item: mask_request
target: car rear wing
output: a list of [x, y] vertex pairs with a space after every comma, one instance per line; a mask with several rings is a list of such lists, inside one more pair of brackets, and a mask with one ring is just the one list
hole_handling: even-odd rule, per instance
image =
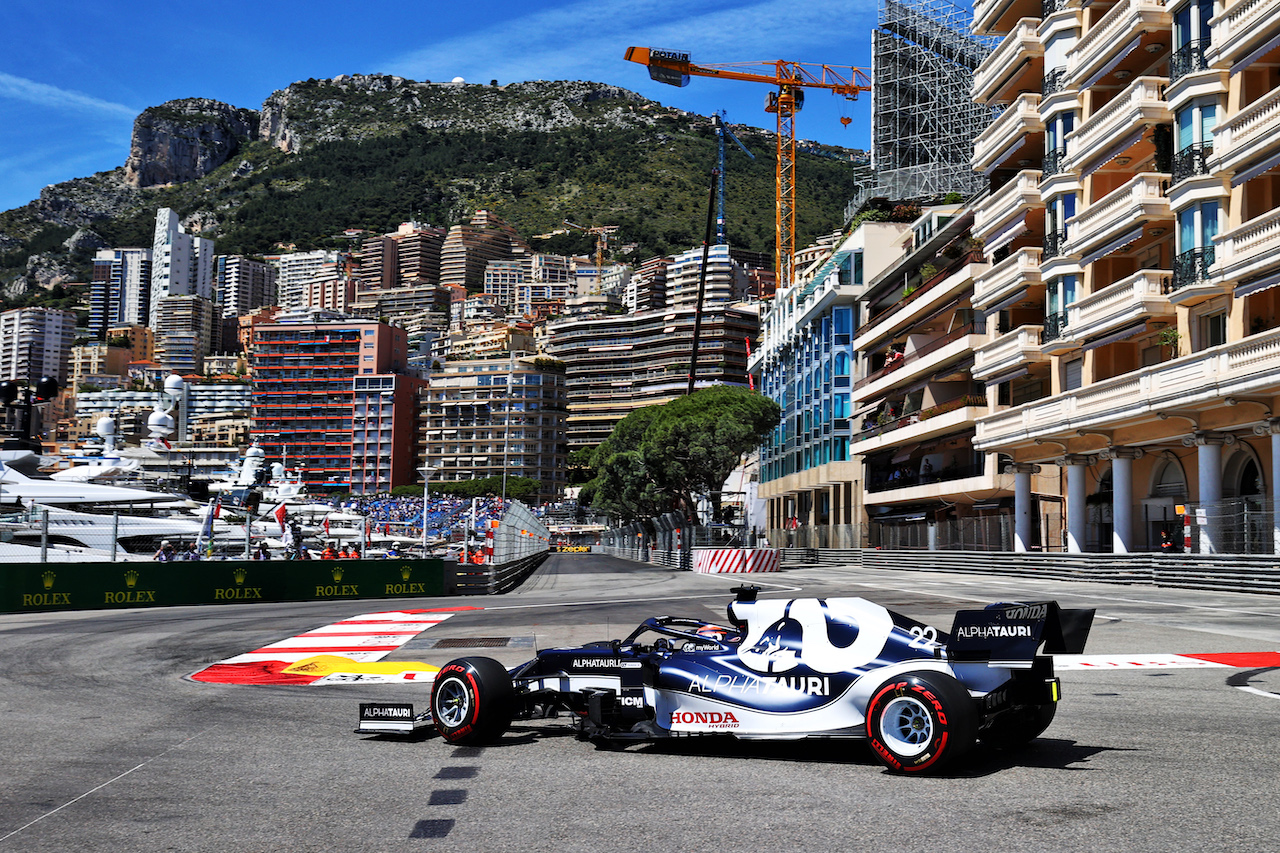
[[972, 662], [985, 661], [995, 665], [1022, 668], [1030, 667], [1042, 644], [1045, 655], [1082, 653], [1093, 621], [1095, 609], [1063, 609], [1054, 601], [1031, 603], [998, 603], [981, 610], [965, 610], [957, 611], [946, 648], [947, 658], [957, 662]]

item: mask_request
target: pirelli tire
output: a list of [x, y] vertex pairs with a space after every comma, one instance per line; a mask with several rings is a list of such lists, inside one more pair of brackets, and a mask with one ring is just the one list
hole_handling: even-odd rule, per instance
[[989, 746], [998, 749], [1014, 749], [1023, 746], [1036, 738], [1045, 731], [1055, 718], [1057, 703], [1046, 703], [1018, 708], [1000, 715], [993, 719], [990, 724], [979, 733], [980, 740]]
[[874, 755], [893, 772], [907, 774], [937, 773], [971, 749], [977, 738], [978, 714], [974, 701], [960, 683], [945, 673], [921, 671], [895, 677], [875, 691], [868, 705], [866, 720], [867, 735]]
[[434, 725], [442, 738], [447, 742], [462, 745], [482, 745], [494, 742], [506, 732], [514, 716], [514, 689], [507, 670], [497, 660], [481, 657], [467, 657], [448, 662], [437, 674], [432, 687], [431, 708]]

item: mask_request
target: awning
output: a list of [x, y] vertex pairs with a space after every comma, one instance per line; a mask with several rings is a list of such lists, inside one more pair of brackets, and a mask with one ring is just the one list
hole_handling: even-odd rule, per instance
[[1108, 74], [1139, 46], [1143, 37], [1139, 34], [1114, 57], [1100, 69], [1077, 87], [1081, 91], [1093, 87], [1100, 79]]
[[1145, 320], [1093, 340], [1086, 341], [1081, 347], [1081, 351], [1089, 351], [1111, 343], [1120, 341], [1138, 335], [1146, 330], [1146, 324]]
[[1011, 242], [1026, 230], [1026, 213], [1016, 217], [990, 237], [984, 241], [984, 252], [989, 254]]
[[1124, 246], [1135, 241], [1141, 237], [1145, 226], [1142, 223], [1120, 237], [1113, 240], [1083, 257], [1080, 262], [1082, 266], [1086, 266], [1100, 258], [1118, 250]]
[[878, 408], [882, 405], [882, 401], [876, 401], [862, 406], [856, 409], [847, 416], [850, 419], [854, 419]]
[[990, 176], [1000, 165], [1006, 161], [1026, 144], [1027, 136], [1020, 136], [1016, 139], [1015, 143], [996, 156], [991, 165], [982, 171], [982, 175]]
[[994, 305], [987, 308], [983, 309], [988, 316], [1003, 310], [1024, 299], [1027, 293], [1027, 287], [1023, 287], [1018, 289], [1015, 293], [1005, 298]]
[[1086, 177], [1123, 153], [1141, 140], [1144, 130], [1143, 128], [1133, 132], [1106, 150], [1101, 157], [1093, 161], [1090, 167], [1081, 171], [1081, 178]]
[[1265, 291], [1280, 284], [1280, 272], [1237, 286], [1233, 292], [1233, 296], [1236, 298], [1252, 295]]
[[1029, 373], [1029, 367], [1023, 366], [996, 375], [983, 381], [987, 387], [989, 387], [1007, 382], [1013, 379], [1018, 378]]
[[892, 463], [897, 464], [904, 462], [910, 459], [912, 453], [919, 447], [919, 443], [913, 443], [896, 449], [891, 461]]
[[1276, 47], [1280, 45], [1280, 35], [1277, 35], [1239, 60], [1230, 67], [1230, 75], [1234, 76], [1242, 70], [1251, 66], [1261, 57]]
[[1280, 164], [1280, 153], [1266, 159], [1256, 166], [1233, 175], [1231, 182], [1232, 188], [1237, 187], [1246, 182], [1270, 170]]

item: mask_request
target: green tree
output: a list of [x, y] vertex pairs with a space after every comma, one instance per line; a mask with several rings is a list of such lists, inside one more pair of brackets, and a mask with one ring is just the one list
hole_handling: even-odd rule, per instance
[[780, 406], [756, 392], [740, 387], [721, 385], [704, 389], [659, 406], [638, 410], [620, 422], [608, 439], [598, 447], [592, 461], [598, 473], [586, 491], [594, 507], [626, 521], [677, 509], [691, 515], [697, 496], [704, 495], [711, 501], [714, 520], [720, 520], [721, 487], [740, 461], [742, 455], [757, 446], [780, 421]]

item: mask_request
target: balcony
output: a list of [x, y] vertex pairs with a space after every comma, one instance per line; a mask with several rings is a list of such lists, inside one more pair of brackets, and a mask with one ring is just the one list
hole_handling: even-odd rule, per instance
[[913, 381], [927, 377], [946, 364], [956, 362], [985, 342], [985, 323], [975, 323], [954, 330], [937, 338], [927, 341], [897, 360], [872, 373], [854, 384], [851, 396], [853, 402], [861, 403], [881, 398], [891, 389]]
[[1030, 286], [1042, 284], [1040, 265], [1042, 250], [1034, 247], [1018, 249], [1003, 260], [975, 278], [972, 302], [975, 309], [989, 312], [1010, 301], [1019, 299]]
[[1042, 14], [1044, 0], [977, 0], [973, 4], [973, 30], [976, 34], [995, 35], [1007, 33], [1025, 18], [1039, 18]]
[[[1154, 45], [1163, 40], [1167, 45], [1172, 19], [1171, 14], [1159, 0], [1120, 0], [1084, 33], [1075, 46], [1067, 52], [1068, 73], [1075, 88], [1089, 88], [1114, 69], [1141, 47]], [[1144, 53], [1133, 61], [1141, 67], [1151, 59]]]
[[1068, 220], [1068, 243], [1064, 250], [1064, 254], [1079, 254], [1084, 265], [1144, 237], [1144, 226], [1156, 224], [1158, 230], [1172, 228], [1174, 218], [1162, 185], [1169, 177], [1160, 173], [1142, 173]]
[[1037, 363], [1047, 363], [1050, 359], [1041, 351], [1042, 326], [1027, 325], [1019, 327], [995, 340], [975, 349], [975, 363], [971, 373], [975, 380], [985, 382], [993, 378], [1008, 374]]
[[1077, 435], [1077, 429], [1122, 429], [1156, 421], [1159, 413], [1174, 408], [1186, 412], [1221, 408], [1223, 397], [1243, 395], [1269, 397], [1280, 393], [1280, 328], [1142, 369], [1064, 393], [1018, 406], [978, 420], [973, 448], [988, 452], [1031, 444], [1034, 440]]
[[1116, 333], [1130, 331], [1136, 334], [1144, 328], [1146, 320], [1158, 318], [1170, 320], [1175, 312], [1165, 292], [1165, 282], [1170, 274], [1163, 270], [1142, 270], [1077, 301], [1068, 307], [1068, 325], [1074, 339], [1081, 342], [1098, 339]]
[[974, 150], [971, 163], [974, 170], [988, 174], [1016, 153], [1022, 158], [1039, 159], [1043, 144], [1041, 140], [1045, 127], [1039, 111], [1040, 95], [1035, 92], [1022, 95], [980, 134], [974, 141]]
[[1185, 250], [1174, 258], [1173, 273], [1169, 290], [1169, 299], [1174, 306], [1193, 306], [1219, 295], [1230, 293], [1233, 283], [1213, 275], [1210, 268], [1214, 265], [1217, 252], [1216, 247], [1208, 246]]
[[1046, 357], [1075, 349], [1077, 345], [1075, 339], [1067, 334], [1069, 315], [1066, 310], [1053, 313], [1047, 314], [1043, 322], [1043, 330], [1041, 334], [1041, 353]]
[[982, 62], [974, 73], [972, 93], [973, 100], [985, 104], [1010, 103], [1024, 92], [1039, 92], [1043, 75], [1044, 48], [1038, 34], [1039, 18], [1023, 18]]
[[1213, 156], [1214, 146], [1213, 142], [1193, 143], [1173, 155], [1172, 174], [1173, 183], [1176, 184], [1191, 177], [1202, 176], [1211, 174], [1209, 163]]
[[1233, 173], [1235, 183], [1240, 183], [1257, 173], [1269, 167], [1280, 152], [1280, 89], [1276, 89], [1232, 115], [1227, 116], [1214, 128], [1213, 155], [1208, 165], [1212, 171], [1227, 171]]
[[1123, 92], [1097, 110], [1068, 137], [1071, 150], [1077, 153], [1073, 165], [1085, 174], [1092, 171], [1106, 162], [1123, 154], [1140, 142], [1144, 132], [1149, 126], [1172, 123], [1173, 117], [1163, 95], [1164, 77], [1143, 77], [1137, 79]]
[[1179, 80], [1186, 75], [1206, 70], [1210, 67], [1207, 57], [1211, 42], [1206, 39], [1191, 41], [1178, 48], [1171, 54], [1169, 80], [1171, 84]]
[[1213, 43], [1209, 49], [1207, 57], [1209, 64], [1233, 66], [1273, 40], [1280, 30], [1280, 0], [1227, 0], [1220, 15], [1215, 16], [1213, 23]]
[[987, 398], [981, 395], [966, 395], [959, 398], [898, 418], [893, 418], [855, 434], [852, 439], [851, 452], [862, 455], [870, 454], [888, 447], [926, 440], [953, 433], [971, 424], [987, 410]]
[[988, 243], [992, 243], [992, 238], [1004, 232], [1008, 228], [1022, 226], [1028, 214], [1034, 210], [1044, 210], [1044, 205], [1039, 188], [1040, 171], [1028, 169], [1021, 171], [1011, 180], [979, 203], [974, 212], [973, 236]]
[[1280, 207], [1229, 231], [1215, 237], [1216, 256], [1209, 266], [1213, 281], [1226, 289], [1242, 284], [1246, 285], [1274, 277], [1280, 270]]

